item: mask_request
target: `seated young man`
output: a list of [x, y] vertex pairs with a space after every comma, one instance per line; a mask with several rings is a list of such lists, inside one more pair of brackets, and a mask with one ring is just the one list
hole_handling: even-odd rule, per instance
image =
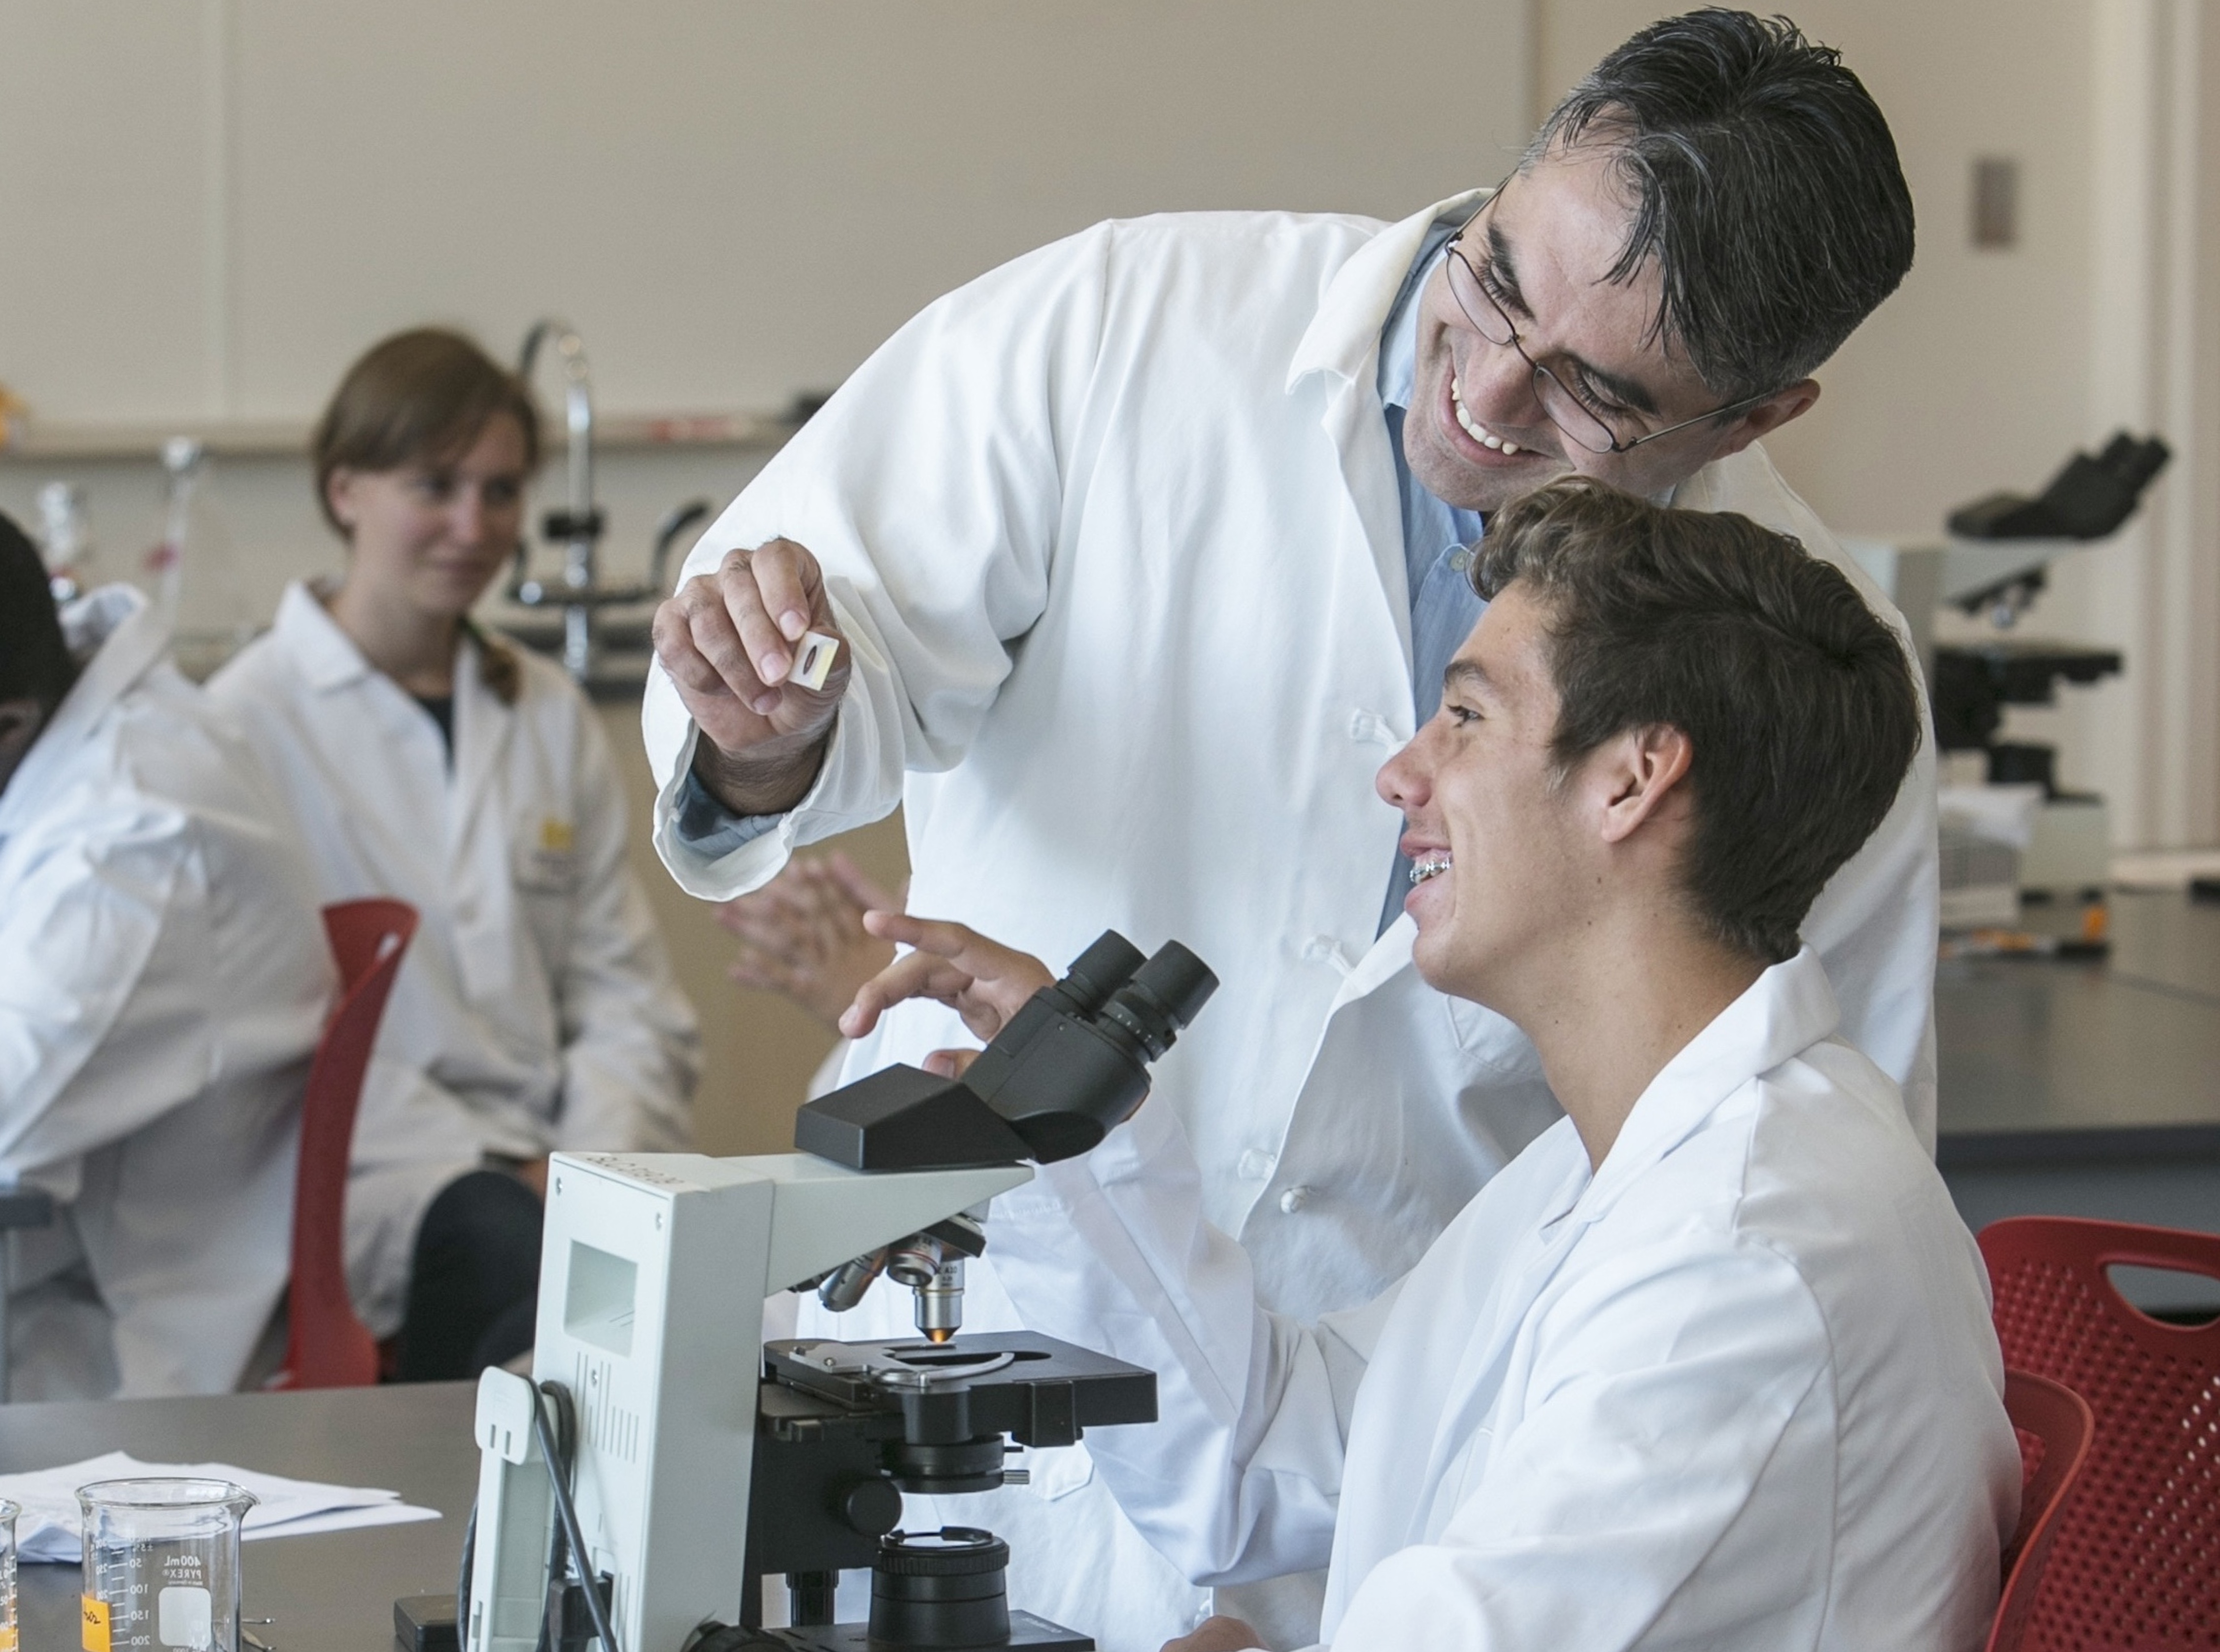
[[[1245, 1252], [1204, 1222], [1200, 1180], [1175, 1117], [1147, 1105], [1100, 1149], [996, 1202], [988, 1232], [1000, 1276], [1029, 1325], [1158, 1371], [1162, 1421], [1088, 1435], [1095, 1464], [1133, 1522], [1193, 1580], [1219, 1585], [1331, 1564], [1322, 1633], [1339, 1649], [1974, 1649], [1985, 1636], [2021, 1481], [1979, 1257], [1888, 1079], [1838, 1036], [1834, 994], [1798, 929], [1817, 894], [1887, 813], [1921, 735], [1918, 701], [1900, 644], [1837, 571], [1742, 517], [1671, 510], [1568, 480], [1508, 506], [1492, 523], [1473, 577], [1490, 606], [1446, 671], [1442, 708], [1377, 782], [1406, 817], [1418, 966], [1437, 988], [1498, 1009], [1531, 1036], [1566, 1116], [1482, 1189], [1411, 1273], [1370, 1305], [1306, 1325], [1260, 1311]], [[851, 1034], [901, 996], [941, 997], [986, 1037], [1048, 976], [1038, 963], [954, 927], [873, 913], [874, 932], [917, 946], [858, 996]], [[1259, 1645], [1246, 1625], [1220, 1617], [1174, 1645], [1192, 1652]]]
[[148, 1396], [229, 1391], [240, 1382], [285, 1287], [300, 1100], [333, 985], [333, 969], [303, 862], [253, 756], [165, 659], [167, 632], [140, 595], [123, 585], [100, 589], [58, 614], [39, 556], [15, 524], [0, 515], [0, 1181], [44, 1188], [59, 1206], [52, 1225], [13, 1235], [8, 1274], [10, 1394], [15, 1400]]

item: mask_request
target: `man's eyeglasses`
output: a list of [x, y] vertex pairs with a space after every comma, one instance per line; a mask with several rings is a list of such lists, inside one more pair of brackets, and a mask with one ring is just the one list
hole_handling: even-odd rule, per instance
[[1575, 388], [1528, 352], [1514, 325], [1494, 290], [1492, 267], [1475, 265], [1462, 248], [1463, 239], [1480, 215], [1476, 213], [1449, 243], [1448, 284], [1452, 296], [1472, 327], [1492, 345], [1514, 348], [1531, 370], [1533, 394], [1546, 415], [1566, 436], [1587, 451], [1600, 455], [1621, 453], [1697, 425], [1745, 410], [1771, 397], [1770, 390], [1647, 433], [1639, 433], [1638, 416], [1628, 409], [1604, 403], [1593, 391]]

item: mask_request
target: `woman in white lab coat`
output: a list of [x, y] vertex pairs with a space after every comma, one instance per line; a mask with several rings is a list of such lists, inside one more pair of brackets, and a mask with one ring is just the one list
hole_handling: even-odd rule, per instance
[[687, 1144], [697, 1038], [637, 880], [626, 867], [624, 800], [602, 729], [586, 700], [556, 667], [487, 637], [468, 616], [519, 540], [525, 485], [538, 458], [538, 419], [523, 384], [458, 334], [425, 328], [384, 340], [351, 368], [317, 429], [314, 453], [320, 506], [347, 547], [346, 571], [336, 584], [290, 586], [271, 632], [243, 651], [210, 685], [260, 748], [299, 823], [327, 901], [382, 894], [409, 901], [421, 918], [382, 1025], [357, 1125], [347, 1211], [349, 1273], [358, 1307], [376, 1336], [401, 1332], [397, 1370], [406, 1380], [467, 1376], [530, 1345], [546, 1156], [552, 1150], [669, 1150]]

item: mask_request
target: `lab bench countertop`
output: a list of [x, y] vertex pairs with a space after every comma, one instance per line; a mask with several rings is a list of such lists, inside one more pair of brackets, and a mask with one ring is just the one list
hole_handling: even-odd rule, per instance
[[[2111, 898], [2111, 957], [2102, 959], [2013, 957], [1945, 961], [1938, 969], [1936, 993], [1940, 1070], [1940, 1163], [1949, 1168], [2220, 1157], [2220, 904], [2195, 903], [2182, 893], [2118, 892]], [[2030, 910], [2030, 927], [2043, 921], [2040, 908]]]
[[[278, 1652], [395, 1652], [393, 1600], [403, 1595], [452, 1592], [479, 1463], [472, 1437], [476, 1384], [440, 1384], [151, 1400], [0, 1405], [0, 1473], [53, 1467], [119, 1449], [154, 1462], [220, 1462], [297, 1478], [396, 1489], [405, 1502], [440, 1511], [440, 1520], [250, 1542], [241, 1550], [245, 1616], [274, 1620], [253, 1630]], [[23, 1652], [65, 1652], [78, 1646], [79, 1567], [44, 1563], [20, 1568], [19, 1600]]]

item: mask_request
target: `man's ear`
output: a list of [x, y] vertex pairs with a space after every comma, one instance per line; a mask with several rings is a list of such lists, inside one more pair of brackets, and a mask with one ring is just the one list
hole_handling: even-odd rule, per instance
[[1593, 771], [1602, 794], [1601, 839], [1607, 844], [1624, 843], [1650, 821], [1680, 818], [1688, 807], [1689, 794], [1681, 783], [1693, 761], [1693, 743], [1683, 731], [1668, 724], [1624, 731], [1592, 755]]
[[1816, 380], [1808, 377], [1781, 390], [1743, 412], [1722, 438], [1713, 457], [1723, 458], [1742, 451], [1752, 442], [1768, 434], [1807, 413], [1820, 397], [1821, 387]]

